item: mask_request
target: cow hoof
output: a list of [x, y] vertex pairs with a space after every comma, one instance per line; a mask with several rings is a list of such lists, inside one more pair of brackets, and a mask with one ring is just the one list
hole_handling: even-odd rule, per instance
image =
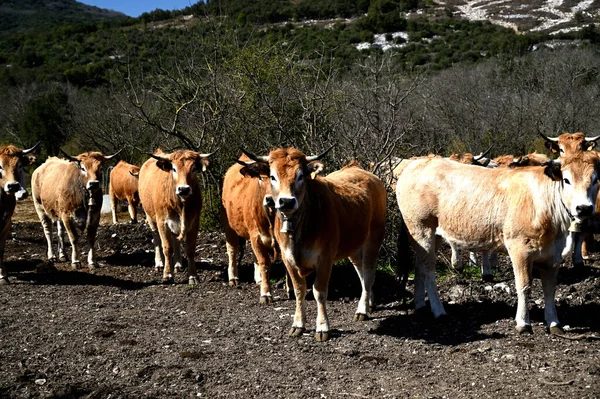
[[229, 281], [229, 286], [232, 287], [237, 287], [239, 284], [239, 279], [232, 279], [230, 280]]
[[182, 273], [183, 269], [183, 266], [180, 264], [178, 264], [174, 266], [174, 269], [176, 273]]
[[163, 283], [161, 284], [174, 284], [174, 279], [171, 275], [170, 277], [163, 277], [161, 282]]
[[376, 306], [374, 305], [370, 305], [368, 308], [368, 310], [369, 314], [374, 312], [376, 310]]
[[482, 281], [485, 282], [493, 282], [493, 275], [489, 275], [485, 274], [487, 275], [482, 275]]
[[88, 266], [89, 270], [93, 270], [96, 269], [97, 265], [96, 263], [92, 263], [88, 264]]
[[322, 332], [317, 332], [315, 333], [315, 337], [316, 341], [320, 342], [324, 342], [328, 340], [329, 338], [329, 332], [327, 331], [320, 331]]
[[575, 262], [574, 264], [574, 268], [583, 268], [585, 266], [584, 263], [585, 262]]
[[269, 295], [265, 295], [260, 297], [260, 304], [263, 305], [268, 305], [272, 303], [273, 301], [271, 296]]
[[71, 264], [71, 268], [74, 270], [80, 269], [81, 267], [81, 263], [79, 262], [74, 262]]
[[192, 288], [198, 288], [199, 284], [198, 278], [195, 276], [190, 276], [188, 280], [188, 285]]
[[305, 329], [302, 327], [292, 327], [289, 332], [289, 336], [294, 337], [299, 337], [304, 333]]
[[562, 327], [558, 325], [556, 325], [548, 328], [547, 331], [549, 334], [556, 335], [560, 335], [564, 334], [564, 331]]
[[368, 316], [366, 314], [362, 313], [356, 313], [354, 316], [354, 321], [364, 321], [368, 320]]
[[0, 285], [9, 285], [9, 281], [7, 277], [2, 277], [4, 278], [0, 278]]
[[520, 336], [529, 335], [533, 335], [533, 331], [531, 325], [527, 324], [529, 325], [517, 326], [516, 328], [517, 332]]
[[[66, 262], [67, 260], [66, 256], [64, 255], [62, 255], [58, 257], [58, 261], [61, 262]], [[54, 261], [56, 261], [56, 258], [54, 258]]]

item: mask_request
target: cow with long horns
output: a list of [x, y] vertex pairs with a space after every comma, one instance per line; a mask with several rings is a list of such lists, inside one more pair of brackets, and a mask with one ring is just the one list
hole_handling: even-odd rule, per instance
[[188, 285], [195, 286], [199, 283], [194, 259], [195, 247], [199, 226], [199, 219], [202, 206], [202, 199], [198, 177], [199, 170], [205, 171], [208, 164], [208, 157], [213, 154], [202, 154], [188, 150], [180, 150], [167, 154], [159, 149], [142, 165], [139, 174], [139, 193], [142, 205], [146, 214], [146, 219], [154, 235], [153, 242], [155, 249], [155, 268], [159, 271], [162, 267], [163, 271], [162, 281], [166, 283], [174, 281], [174, 268], [181, 269], [180, 244], [185, 240], [188, 269]]
[[12, 218], [16, 205], [16, 201], [25, 199], [28, 195], [24, 181], [24, 168], [34, 162], [35, 158], [31, 153], [33, 152], [39, 143], [29, 149], [22, 150], [12, 145], [0, 147], [0, 285], [5, 284], [9, 282], [6, 268], [4, 264], [4, 258], [5, 244], [12, 222]]
[[137, 208], [140, 202], [138, 187], [138, 180], [140, 167], [128, 163], [120, 160], [110, 173], [109, 192], [109, 197], [111, 205], [113, 224], [118, 224], [118, 219], [116, 210], [118, 201], [127, 201], [128, 205], [128, 209], [131, 219], [132, 224], [137, 223]]
[[35, 209], [41, 222], [47, 242], [48, 248], [47, 256], [50, 261], [55, 260], [52, 242], [52, 222], [57, 221], [58, 245], [58, 259], [62, 261], [67, 259], [64, 252], [63, 227], [66, 231], [72, 248], [71, 261], [73, 268], [78, 268], [81, 264], [77, 247], [78, 237], [78, 230], [85, 231], [89, 247], [87, 260], [89, 268], [96, 267], [95, 248], [96, 234], [100, 219], [100, 212], [102, 201], [102, 193], [100, 181], [103, 164], [118, 154], [106, 156], [99, 152], [85, 152], [76, 156], [72, 156], [63, 152], [66, 159], [51, 157], [34, 171], [32, 177], [32, 193]]
[[299, 336], [304, 332], [306, 321], [305, 301], [306, 289], [306, 276], [314, 271], [316, 275], [313, 290], [317, 305], [317, 314], [315, 338], [319, 341], [328, 341], [330, 327], [326, 309], [328, 285], [333, 262], [348, 257], [354, 265], [361, 281], [362, 293], [355, 316], [355, 320], [364, 320], [373, 304], [372, 287], [374, 281], [378, 251], [384, 238], [386, 201], [386, 193], [384, 185], [376, 176], [353, 163], [324, 177], [317, 176], [325, 168], [319, 160], [330, 151], [332, 147], [319, 155], [307, 156], [295, 148], [281, 148], [271, 151], [268, 156], [257, 156], [245, 151], [243, 152], [255, 162], [247, 163], [247, 168], [253, 168], [259, 173], [269, 176], [276, 215], [274, 232], [282, 252], [282, 257], [293, 283], [296, 299], [296, 310], [290, 336]]

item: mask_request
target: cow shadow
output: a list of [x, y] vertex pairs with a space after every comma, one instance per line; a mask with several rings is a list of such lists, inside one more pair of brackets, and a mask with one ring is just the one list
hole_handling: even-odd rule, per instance
[[36, 285], [80, 285], [109, 286], [116, 287], [127, 290], [135, 290], [157, 284], [154, 282], [143, 282], [109, 276], [98, 274], [85, 268], [78, 270], [64, 270], [58, 269], [53, 265], [40, 259], [10, 261], [6, 263], [10, 278]]

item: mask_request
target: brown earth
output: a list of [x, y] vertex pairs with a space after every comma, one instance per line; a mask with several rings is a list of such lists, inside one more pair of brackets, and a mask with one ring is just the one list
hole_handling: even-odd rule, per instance
[[[408, 305], [402, 305], [396, 281], [384, 272], [378, 275], [375, 288], [379, 307], [368, 322], [352, 322], [359, 294], [358, 280], [352, 268], [343, 265], [335, 268], [330, 285], [328, 312], [334, 332], [328, 343], [315, 342], [312, 330], [298, 338], [288, 338], [295, 303], [284, 298], [281, 263], [274, 266], [275, 300], [271, 306], [260, 306], [258, 287], [252, 283], [252, 257], [248, 246], [239, 287], [233, 289], [226, 284], [226, 255], [222, 232], [200, 235], [195, 258], [201, 279], [198, 289], [188, 289], [186, 275], [177, 275], [176, 285], [159, 285], [160, 275], [154, 273], [149, 230], [145, 224], [108, 226], [106, 216], [98, 234], [100, 267], [91, 273], [86, 270], [73, 271], [67, 262], [48, 267], [44, 261], [46, 248], [40, 224], [25, 218], [15, 223], [5, 249], [11, 284], [0, 288], [0, 398], [185, 398], [196, 397], [321, 398], [481, 398], [527, 397], [600, 398], [600, 341], [596, 337], [600, 336], [600, 270], [597, 256], [585, 269], [576, 270], [568, 265], [560, 271], [557, 298], [560, 319], [570, 327], [565, 338], [546, 334], [543, 324], [542, 296], [539, 281], [535, 281], [531, 304], [535, 335], [520, 337], [515, 334], [513, 317], [517, 306], [511, 269], [503, 256], [493, 284], [448, 273], [439, 283], [449, 317], [440, 323], [413, 314]], [[313, 328], [317, 309], [311, 297], [308, 303], [309, 328]], [[27, 215], [22, 205], [16, 211]]]

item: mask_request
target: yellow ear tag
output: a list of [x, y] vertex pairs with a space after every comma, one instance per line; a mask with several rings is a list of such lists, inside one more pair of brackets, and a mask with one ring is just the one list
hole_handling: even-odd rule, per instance
[[582, 232], [580, 223], [575, 221], [572, 221], [568, 230], [570, 232]]

